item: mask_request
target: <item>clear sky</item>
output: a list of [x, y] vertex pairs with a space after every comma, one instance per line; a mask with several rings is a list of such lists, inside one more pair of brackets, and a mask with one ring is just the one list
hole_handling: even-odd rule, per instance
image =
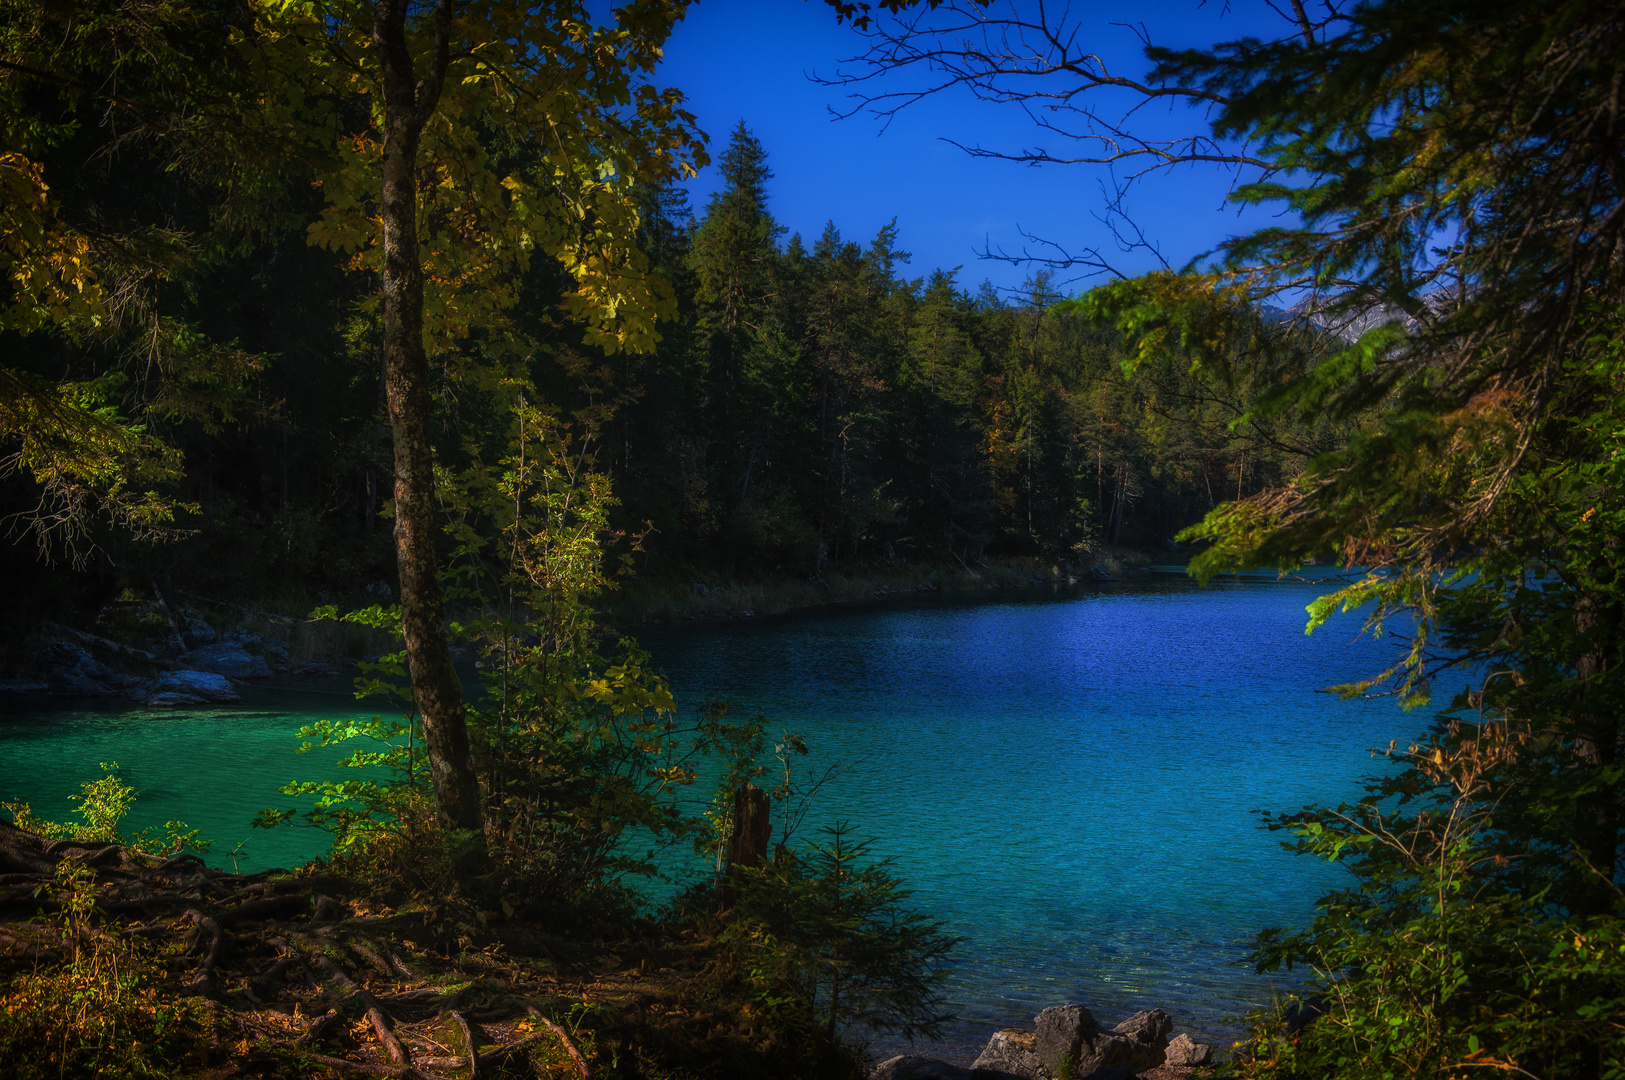
[[[1053, 135], [1046, 140], [1014, 107], [980, 103], [955, 92], [907, 109], [886, 128], [868, 114], [835, 121], [829, 110], [849, 108], [844, 88], [819, 85], [810, 76], [833, 76], [864, 44], [821, 0], [700, 0], [668, 42], [659, 82], [682, 89], [718, 157], [739, 119], [764, 143], [775, 177], [769, 187], [771, 210], [779, 221], [811, 243], [832, 219], [845, 239], [866, 242], [895, 216], [902, 248], [915, 256], [902, 272], [913, 277], [960, 265], [959, 283], [973, 291], [987, 278], [1003, 290], [1019, 287], [1033, 269], [979, 259], [982, 249], [1021, 251], [1024, 231], [1069, 247], [1111, 246], [1110, 235], [1094, 216], [1100, 212], [1102, 175], [1085, 166], [1031, 166], [972, 158], [941, 138], [1013, 150], [1042, 143], [1059, 149]], [[1147, 68], [1135, 32], [1125, 23], [1136, 23], [1159, 44], [1198, 46], [1254, 34], [1275, 37], [1281, 24], [1263, 1], [1141, 0], [1080, 1], [1073, 6], [1093, 49], [1124, 74], [1139, 75]], [[1229, 179], [1215, 168], [1189, 169], [1140, 185], [1129, 207], [1168, 259], [1176, 265], [1264, 218], [1258, 211], [1241, 218], [1223, 202]], [[1163, 109], [1143, 112], [1143, 123], [1201, 129], [1200, 118]], [[697, 214], [718, 183], [714, 165], [690, 184]], [[1120, 268], [1132, 274], [1156, 267], [1155, 258], [1137, 253], [1123, 256]], [[1092, 281], [1074, 281], [1065, 291], [1087, 288]]]

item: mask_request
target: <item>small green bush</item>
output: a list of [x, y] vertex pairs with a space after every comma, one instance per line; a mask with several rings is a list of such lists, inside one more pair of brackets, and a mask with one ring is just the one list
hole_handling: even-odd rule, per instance
[[940, 1011], [945, 958], [960, 939], [944, 932], [942, 925], [905, 906], [910, 894], [889, 870], [889, 861], [868, 862], [870, 842], [854, 840], [848, 822], [825, 827], [826, 842], [808, 842], [802, 856], [781, 850], [772, 866], [745, 872], [746, 884], [721, 939], [744, 953], [751, 980], [768, 997], [788, 990], [813, 1005], [832, 1040], [845, 1026], [862, 1025], [874, 1031], [935, 1038], [953, 1017]]

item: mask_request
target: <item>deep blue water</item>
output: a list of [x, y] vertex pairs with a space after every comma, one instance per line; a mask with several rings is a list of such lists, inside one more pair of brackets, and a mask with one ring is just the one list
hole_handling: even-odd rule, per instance
[[[1268, 999], [1273, 985], [1243, 964], [1247, 941], [1262, 927], [1303, 921], [1340, 872], [1286, 855], [1252, 812], [1349, 798], [1372, 763], [1367, 750], [1421, 727], [1385, 702], [1342, 702], [1316, 689], [1374, 673], [1391, 657], [1391, 646], [1359, 637], [1355, 616], [1304, 636], [1304, 606], [1327, 586], [1309, 581], [1234, 580], [1199, 589], [1177, 574], [1150, 574], [1131, 584], [1022, 592], [992, 599], [947, 595], [865, 608], [645, 634], [642, 638], [684, 702], [726, 696], [737, 715], [761, 712], [810, 743], [809, 768], [840, 767], [813, 804], [801, 836], [836, 818], [850, 819], [914, 892], [912, 903], [964, 937], [950, 983], [950, 1008], [962, 1018], [942, 1056], [968, 1058], [992, 1028], [1026, 1021], [1045, 1005], [1081, 1000], [1111, 1023], [1138, 1008], [1165, 1007], [1184, 1030], [1224, 1038], [1227, 1018]], [[64, 817], [79, 783], [112, 759], [142, 794], [130, 824], [137, 827], [180, 817], [216, 840], [215, 863], [240, 841], [242, 869], [294, 863], [323, 852], [325, 836], [306, 830], [251, 831], [246, 823], [288, 779], [332, 775], [333, 751], [296, 758], [291, 732], [317, 715], [367, 715], [338, 682], [273, 685], [249, 694], [241, 707], [196, 713], [0, 703], [0, 799], [24, 798], [45, 816]]]

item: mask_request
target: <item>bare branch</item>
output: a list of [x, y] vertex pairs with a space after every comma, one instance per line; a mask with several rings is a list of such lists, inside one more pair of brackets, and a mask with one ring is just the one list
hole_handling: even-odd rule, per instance
[[[953, 90], [968, 93], [978, 101], [1020, 107], [1036, 127], [1074, 144], [1067, 152], [1034, 146], [1017, 150], [967, 145], [950, 138], [944, 139], [974, 156], [1032, 164], [1133, 164], [1136, 170], [1127, 180], [1189, 163], [1270, 170], [1270, 163], [1242, 146], [1226, 146], [1205, 133], [1208, 110], [1226, 104], [1226, 97], [1201, 87], [1165, 84], [1121, 74], [1085, 42], [1085, 28], [1066, 5], [1057, 13], [1042, 1], [1018, 7], [1013, 0], [997, 10], [959, 3], [875, 22], [863, 33], [867, 51], [843, 62], [851, 67], [828, 78], [812, 77], [825, 86], [852, 88], [849, 108], [830, 110], [841, 119], [866, 111], [888, 124], [907, 107]], [[1191, 133], [1168, 137], [1149, 136], [1132, 122], [1138, 109], [1154, 101], [1192, 111]], [[917, 85], [899, 89], [868, 89], [877, 79], [919, 76]], [[1125, 27], [1149, 47], [1150, 36], [1143, 26]]]

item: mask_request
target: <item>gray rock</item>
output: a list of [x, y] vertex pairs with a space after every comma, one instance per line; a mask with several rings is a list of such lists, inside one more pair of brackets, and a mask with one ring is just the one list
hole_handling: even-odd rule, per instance
[[224, 642], [194, 650], [180, 658], [180, 663], [193, 670], [234, 678], [258, 678], [269, 677], [271, 673], [269, 667], [263, 658], [251, 655], [244, 651], [242, 645], [234, 642]]
[[1090, 568], [1087, 575], [1088, 579], [1093, 582], [1114, 582], [1117, 580], [1112, 574], [1102, 567], [1096, 566]]
[[1138, 1012], [1113, 1028], [1115, 1033], [1131, 1036], [1141, 1043], [1165, 1046], [1173, 1026], [1171, 1019], [1163, 1010], [1155, 1009]]
[[105, 696], [139, 684], [142, 680], [138, 677], [114, 670], [96, 659], [85, 649], [74, 643], [53, 638], [45, 642], [35, 653], [36, 662], [46, 670], [45, 682], [50, 693], [59, 696]]
[[184, 630], [184, 635], [190, 642], [195, 642], [199, 645], [207, 645], [215, 642], [218, 636], [213, 626], [199, 616], [189, 615], [186, 620]]
[[[1098, 1025], [1089, 1010], [1079, 1004], [1070, 1003], [1045, 1009], [1035, 1018], [1036, 1030], [1035, 1050], [1039, 1066], [1045, 1077], [1054, 1075], [1064, 1057], [1071, 1057], [1076, 1065], [1079, 1060], [1080, 1049], [1086, 1040], [1092, 1042], [1098, 1033]], [[1074, 1075], [1081, 1078], [1085, 1074], [1074, 1069]]]
[[1195, 1067], [1209, 1064], [1212, 1059], [1212, 1046], [1205, 1044], [1197, 1043], [1187, 1034], [1181, 1034], [1170, 1042], [1165, 1052], [1165, 1065], [1182, 1067]]
[[998, 1071], [1024, 1078], [1035, 1078], [1040, 1076], [1036, 1034], [1019, 1028], [1009, 1028], [996, 1031], [973, 1064], [971, 1068]]
[[1172, 1028], [1166, 1014], [1157, 1009], [1135, 1015], [1113, 1032], [1103, 1032], [1087, 1009], [1076, 1003], [1044, 1009], [1037, 1017], [1036, 1053], [1041, 1077], [1052, 1077], [1058, 1072], [1063, 1058], [1070, 1057], [1072, 1062], [1071, 1075], [1077, 1080], [1122, 1080], [1162, 1064], [1167, 1032]]
[[971, 1080], [972, 1070], [918, 1055], [899, 1055], [882, 1062], [869, 1072], [870, 1080]]
[[69, 697], [104, 696], [114, 693], [111, 688], [97, 681], [69, 671], [70, 672], [54, 672], [49, 675], [47, 683], [50, 694], [56, 696]]
[[234, 702], [240, 698], [228, 678], [218, 674], [194, 670], [165, 672], [156, 680], [146, 698], [148, 705], [183, 705]]
[[1076, 1056], [1073, 1074], [1079, 1080], [1117, 1080], [1139, 1074], [1163, 1064], [1165, 1056], [1165, 1039], [1151, 1043], [1144, 1043], [1133, 1037], [1111, 1033], [1100, 1033], [1092, 1040], [1085, 1040]]

